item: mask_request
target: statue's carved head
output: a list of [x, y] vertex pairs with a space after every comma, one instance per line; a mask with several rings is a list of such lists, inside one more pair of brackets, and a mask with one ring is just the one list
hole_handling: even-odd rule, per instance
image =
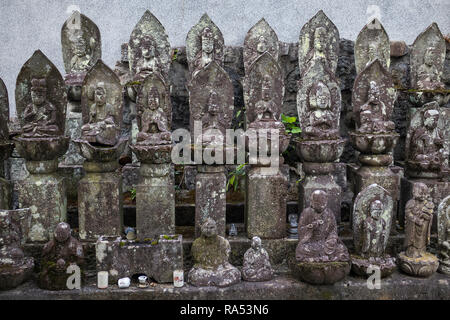
[[212, 31], [209, 27], [205, 27], [202, 33], [201, 40], [202, 38], [202, 52], [204, 52], [208, 54], [212, 53], [214, 49], [214, 37]]
[[262, 86], [262, 97], [264, 101], [269, 101], [271, 97], [272, 86], [271, 79], [269, 75], [265, 75], [263, 79]]
[[318, 27], [320, 28], [316, 28], [314, 34], [314, 49], [319, 52], [324, 52], [326, 49], [326, 36], [327, 30], [323, 27]]
[[254, 250], [258, 250], [261, 249], [262, 245], [262, 242], [260, 238], [256, 236], [252, 238], [252, 242], [251, 246]]
[[432, 47], [428, 47], [425, 52], [424, 55], [424, 63], [428, 66], [432, 66], [434, 61], [434, 48]]
[[156, 44], [155, 40], [151, 37], [149, 36], [147, 36], [143, 38], [141, 44], [142, 56], [146, 59], [150, 59], [156, 56], [157, 54]]
[[260, 36], [258, 39], [258, 42], [256, 48], [257, 52], [261, 54], [267, 51], [268, 50], [268, 46], [267, 41], [264, 36]]
[[220, 111], [220, 109], [218, 103], [218, 97], [217, 93], [213, 90], [214, 91], [211, 91], [208, 101], [208, 105], [207, 107], [208, 113], [214, 116], [218, 114]]
[[370, 81], [369, 85], [369, 89], [368, 94], [369, 101], [378, 101], [380, 96], [380, 91], [378, 86], [376, 82], [374, 81]]
[[328, 200], [328, 196], [326, 192], [322, 190], [315, 190], [311, 195], [311, 200], [310, 198], [311, 206], [316, 212], [320, 213], [324, 211], [327, 207]]
[[72, 44], [73, 51], [75, 55], [81, 58], [87, 55], [88, 53], [88, 47], [86, 41], [83, 36], [82, 34], [78, 34], [74, 39], [73, 43]]
[[426, 200], [429, 194], [429, 190], [426, 184], [420, 182], [414, 184], [412, 194], [413, 192], [413, 198], [420, 201]]
[[430, 109], [425, 112], [424, 113], [424, 126], [429, 129], [433, 129], [436, 128], [438, 123], [440, 114], [438, 110], [434, 109]]
[[148, 95], [148, 106], [151, 110], [155, 110], [159, 108], [160, 104], [160, 99], [158, 90], [156, 87], [152, 87], [149, 92]]
[[60, 222], [56, 227], [54, 233], [54, 237], [57, 242], [62, 243], [66, 241], [70, 238], [71, 234], [71, 230], [69, 224], [68, 224], [64, 222]]
[[107, 95], [106, 94], [106, 87], [104, 82], [99, 82], [96, 87], [95, 90], [95, 103], [98, 105], [104, 105], [106, 102]]
[[213, 219], [209, 218], [208, 217], [201, 227], [201, 231], [202, 235], [208, 238], [212, 237], [216, 235], [217, 235], [217, 227], [216, 223]]
[[370, 215], [373, 219], [377, 220], [380, 218], [383, 211], [384, 207], [383, 203], [379, 200], [374, 200], [370, 205]]
[[331, 105], [331, 94], [329, 89], [328, 88], [323, 82], [320, 81], [314, 85], [310, 92], [309, 99], [310, 106], [313, 108], [325, 109], [329, 109]]
[[31, 97], [33, 104], [38, 105], [38, 106], [43, 104], [46, 100], [47, 86], [46, 79], [42, 79], [34, 78], [31, 82]]

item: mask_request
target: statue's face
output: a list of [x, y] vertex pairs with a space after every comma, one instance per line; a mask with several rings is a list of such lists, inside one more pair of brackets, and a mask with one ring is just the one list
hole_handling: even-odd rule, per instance
[[148, 105], [151, 110], [156, 110], [159, 106], [159, 98], [158, 96], [154, 94], [150, 94], [148, 97]]
[[97, 87], [95, 91], [95, 103], [99, 105], [102, 105], [106, 103], [106, 93], [104, 88], [102, 87]]
[[212, 53], [214, 49], [214, 38], [213, 40], [212, 36], [203, 36], [202, 39], [202, 52], [204, 52], [208, 54]]
[[68, 224], [63, 222], [58, 224], [54, 232], [54, 236], [56, 241], [59, 242], [64, 242], [68, 240], [71, 232], [70, 227]]
[[253, 249], [257, 249], [261, 248], [261, 239], [258, 237], [253, 237], [252, 240], [252, 245], [251, 245]]
[[208, 103], [208, 113], [210, 113], [212, 115], [217, 115], [219, 112], [219, 107], [216, 101], [216, 95], [211, 95], [209, 100]]
[[413, 189], [413, 197], [418, 200], [421, 201], [423, 201], [427, 198], [428, 194], [428, 188], [425, 184], [421, 183], [415, 183]]
[[314, 36], [315, 37], [314, 42], [314, 47], [316, 51], [321, 52], [325, 51], [326, 44], [325, 40], [326, 30], [323, 28], [317, 28]]
[[327, 87], [326, 86], [322, 86], [317, 90], [316, 97], [316, 101], [317, 107], [321, 109], [328, 109], [331, 103], [331, 98], [330, 93]]
[[369, 44], [368, 51], [369, 61], [372, 61], [376, 59], [378, 55], [377, 53], [377, 49], [375, 44], [371, 44], [370, 46]]
[[379, 201], [373, 201], [370, 207], [370, 215], [373, 219], [377, 220], [380, 218], [383, 211], [383, 204]]
[[217, 235], [217, 227], [215, 222], [211, 220], [206, 221], [202, 227], [202, 234], [206, 237], [213, 237], [211, 236]]
[[142, 54], [145, 59], [149, 59], [155, 56], [155, 50], [154, 46], [150, 43], [145, 43], [142, 49]]
[[261, 54], [267, 51], [267, 42], [266, 40], [262, 35], [259, 39], [257, 46], [257, 52]]
[[33, 90], [32, 88], [31, 95], [32, 103], [35, 105], [39, 105], [37, 106], [44, 104], [46, 99], [46, 91], [44, 90]]
[[427, 49], [429, 50], [426, 50], [424, 57], [424, 63], [429, 66], [433, 65], [433, 51], [431, 49]]
[[428, 129], [432, 129], [436, 128], [438, 123], [439, 117], [439, 112], [436, 110], [431, 110], [434, 112], [426, 112], [424, 122], [425, 127]]
[[86, 56], [87, 52], [87, 50], [86, 43], [83, 37], [78, 37], [75, 41], [73, 47], [74, 52], [78, 57], [82, 57]]
[[374, 101], [378, 101], [379, 99], [379, 90], [377, 85], [375, 84], [371, 84], [370, 86], [368, 96], [369, 94], [369, 100]]
[[322, 212], [326, 209], [327, 205], [327, 196], [325, 192], [323, 191], [316, 191], [312, 193], [311, 198], [311, 206], [315, 211], [320, 213]]

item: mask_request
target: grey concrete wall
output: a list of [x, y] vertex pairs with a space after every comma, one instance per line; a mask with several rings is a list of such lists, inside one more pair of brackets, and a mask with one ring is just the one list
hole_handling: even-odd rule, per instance
[[403, 40], [410, 44], [420, 32], [433, 22], [437, 22], [443, 34], [450, 33], [450, 0], [373, 0], [369, 1], [353, 0], [261, 0], [163, 0], [14, 0], [0, 0], [0, 76], [6, 83], [10, 95], [11, 114], [14, 114], [15, 99], [14, 94], [16, 78], [22, 66], [35, 50], [41, 49], [63, 74], [60, 34], [61, 27], [70, 14], [68, 9], [75, 5], [98, 25], [102, 34], [103, 60], [112, 68], [120, 56], [120, 45], [128, 40], [132, 29], [147, 8], [165, 25], [172, 46], [183, 46], [189, 30], [206, 11], [222, 31], [227, 45], [242, 45], [246, 32], [263, 16], [277, 33], [281, 42], [297, 42], [301, 27], [321, 8], [338, 27], [341, 38], [355, 40], [358, 33], [372, 15], [380, 18], [391, 40]]

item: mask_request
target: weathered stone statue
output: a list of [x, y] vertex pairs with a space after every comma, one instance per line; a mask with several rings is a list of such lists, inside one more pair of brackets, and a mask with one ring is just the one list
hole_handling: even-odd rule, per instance
[[54, 238], [45, 245], [42, 252], [41, 265], [41, 270], [39, 276], [39, 287], [48, 290], [67, 290], [67, 280], [71, 275], [71, 273], [67, 273], [67, 268], [73, 264], [81, 268], [84, 263], [84, 256], [82, 244], [71, 235], [71, 228], [67, 223], [63, 222], [57, 225], [54, 232]]
[[305, 178], [299, 185], [299, 198], [300, 210], [309, 206], [310, 196], [314, 190], [321, 189], [330, 194], [329, 201], [330, 208], [336, 215], [336, 219], [340, 222], [340, 213], [342, 193], [341, 187], [336, 183], [334, 175], [338, 161], [344, 150], [345, 140], [339, 136], [341, 104], [341, 91], [335, 74], [337, 65], [339, 46], [339, 33], [335, 26], [321, 10], [309, 21], [304, 25], [301, 31], [299, 43], [299, 59], [300, 79], [298, 83], [297, 104], [298, 117], [302, 131], [300, 139], [295, 139], [296, 150], [303, 163], [303, 169], [305, 173]]
[[410, 57], [411, 83], [411, 88], [422, 90], [414, 95], [419, 104], [423, 104], [431, 101], [435, 101], [442, 105], [446, 103], [450, 96], [442, 91], [446, 87], [441, 79], [444, 65], [446, 50], [445, 41], [436, 23], [432, 23], [429, 27], [416, 38], [412, 46]]
[[[246, 105], [245, 116], [247, 132], [247, 151], [249, 151], [249, 160], [250, 168], [248, 173], [247, 188], [248, 206], [246, 206], [246, 225], [248, 238], [255, 236], [265, 239], [280, 239], [286, 237], [286, 227], [285, 218], [287, 177], [280, 172], [279, 165], [284, 163], [281, 154], [287, 149], [291, 136], [286, 131], [281, 119], [281, 112], [284, 94], [284, 84], [282, 71], [278, 61], [279, 53], [278, 38], [274, 30], [262, 19], [248, 31], [244, 44], [244, 65], [245, 69], [244, 88], [244, 100]], [[271, 190], [273, 186], [277, 186], [275, 193]], [[271, 161], [275, 159], [279, 162], [276, 164]]]
[[445, 145], [443, 126], [442, 112], [437, 102], [430, 102], [417, 111], [413, 117], [408, 131], [406, 145], [406, 155], [408, 172], [411, 176], [418, 177], [436, 177], [444, 175], [448, 172], [448, 161], [449, 153], [448, 146]]
[[30, 227], [31, 217], [31, 213], [30, 209], [24, 209], [20, 210], [0, 210], [0, 290], [8, 290], [16, 287], [27, 280], [32, 274], [34, 266], [34, 262], [33, 258], [25, 257], [22, 246], [26, 241], [27, 234]]
[[99, 59], [86, 75], [83, 83], [81, 100], [83, 120], [82, 135], [80, 139], [74, 141], [80, 153], [86, 160], [83, 165], [86, 175], [78, 182], [78, 206], [80, 229], [80, 239], [85, 240], [95, 240], [101, 235], [113, 236], [122, 234], [122, 176], [115, 172], [119, 166], [118, 161], [119, 156], [123, 153], [128, 139], [120, 137], [120, 129], [122, 125], [122, 87], [118, 78], [111, 69]]
[[0, 79], [0, 209], [9, 209], [10, 205], [10, 200], [11, 193], [10, 184], [5, 178], [4, 165], [4, 161], [9, 158], [13, 150], [14, 146], [9, 137], [9, 130], [8, 126], [9, 118], [9, 105], [8, 94], [7, 89], [2, 79]]
[[[231, 128], [234, 109], [234, 89], [230, 78], [225, 70], [214, 60], [195, 73], [188, 85], [189, 97], [191, 142], [194, 146], [194, 152], [200, 152], [204, 154], [220, 154], [215, 152], [216, 148], [221, 149], [222, 157], [211, 156], [210, 161], [206, 161], [205, 155], [202, 158], [202, 162], [198, 163], [196, 179], [196, 236], [200, 236], [200, 227], [208, 217], [216, 222], [219, 235], [225, 236], [226, 228], [226, 179], [224, 163], [227, 151], [225, 130]], [[186, 43], [189, 50], [197, 52], [199, 43], [194, 41]]]
[[218, 235], [216, 222], [208, 217], [202, 226], [201, 231], [201, 236], [194, 241], [191, 251], [194, 261], [194, 267], [189, 271], [188, 278], [189, 283], [197, 287], [206, 286], [226, 287], [240, 282], [241, 278], [241, 272], [235, 267], [230, 264], [228, 260], [231, 249], [229, 242], [223, 237]]
[[395, 259], [386, 254], [385, 251], [392, 223], [394, 206], [392, 198], [385, 189], [376, 184], [372, 184], [360, 192], [355, 200], [353, 215], [353, 235], [355, 250], [356, 254], [352, 255], [352, 270], [359, 275], [367, 277], [373, 273], [367, 271], [370, 266], [375, 266], [379, 268], [383, 278], [389, 275], [396, 269]]
[[243, 280], [255, 282], [256, 281], [268, 281], [273, 279], [274, 273], [270, 262], [268, 253], [262, 246], [261, 239], [255, 235], [252, 240], [251, 248], [247, 250], [244, 256], [243, 266], [242, 271], [242, 276]]
[[389, 38], [384, 28], [378, 19], [375, 18], [363, 27], [363, 28], [359, 33], [355, 43], [355, 62], [357, 75], [368, 65], [375, 60], [378, 59], [385, 69], [389, 70], [390, 62], [390, 45]]
[[224, 41], [223, 36], [220, 30], [209, 17], [206, 13], [205, 13], [196, 25], [192, 27], [187, 36], [186, 41], [186, 49], [188, 64], [191, 75], [191, 79], [202, 69], [214, 60], [220, 67], [223, 67], [224, 59]]
[[439, 263], [437, 257], [432, 254], [427, 252], [427, 246], [430, 242], [431, 227], [433, 216], [434, 204], [430, 196], [428, 188], [425, 184], [419, 182], [414, 184], [413, 191], [413, 199], [409, 200], [405, 209], [405, 243], [406, 251], [399, 253], [399, 260], [400, 268], [405, 272], [413, 276], [426, 277], [430, 276], [437, 270]]
[[27, 169], [30, 175], [16, 183], [14, 187], [17, 194], [19, 208], [25, 208], [34, 207], [36, 211], [32, 216], [32, 222], [28, 237], [30, 241], [48, 241], [51, 237], [56, 224], [66, 219], [66, 186], [63, 178], [56, 174], [58, 166], [58, 158], [65, 154], [68, 148], [70, 137], [64, 137], [67, 96], [64, 81], [58, 70], [41, 51], [36, 51], [30, 59], [24, 64], [17, 78], [16, 95], [16, 108], [21, 127], [20, 135], [14, 139], [17, 150], [21, 157], [25, 158]]
[[347, 249], [338, 236], [335, 215], [328, 206], [327, 193], [321, 190], [317, 190], [312, 193], [310, 202], [312, 206], [303, 210], [300, 217], [299, 226], [299, 242], [296, 251], [295, 260], [291, 264], [291, 268], [295, 275], [304, 281], [315, 284], [331, 284], [341, 280], [350, 272], [350, 257]]
[[450, 274], [450, 196], [448, 196], [440, 203], [438, 210], [438, 243], [440, 248], [439, 255], [439, 271], [445, 274]]

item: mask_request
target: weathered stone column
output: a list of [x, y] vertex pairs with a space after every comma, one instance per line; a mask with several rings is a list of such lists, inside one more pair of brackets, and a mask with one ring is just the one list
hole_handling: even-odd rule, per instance
[[225, 167], [220, 165], [210, 166], [212, 165], [199, 165], [197, 168], [197, 173], [195, 181], [196, 188], [195, 209], [195, 233], [197, 238], [201, 233], [201, 227], [208, 217], [216, 222], [218, 234], [224, 236], [226, 232], [226, 187], [227, 179], [225, 173]]
[[11, 196], [10, 183], [6, 179], [6, 165], [5, 161], [9, 158], [13, 150], [14, 145], [12, 143], [9, 139], [9, 130], [8, 126], [9, 114], [9, 105], [8, 94], [7, 89], [2, 79], [0, 79], [0, 209], [10, 209], [11, 200]]
[[78, 209], [80, 237], [83, 240], [96, 240], [103, 235], [114, 236], [121, 235], [123, 230], [123, 207], [122, 178], [120, 174], [115, 172], [119, 167], [118, 161], [104, 162], [105, 163], [85, 161], [84, 166], [87, 175], [80, 180], [78, 188]]
[[247, 204], [246, 216], [247, 236], [250, 238], [257, 236], [264, 239], [280, 239], [286, 237], [286, 199], [288, 182], [286, 176], [282, 174], [279, 168], [265, 167], [253, 167], [248, 171]]

